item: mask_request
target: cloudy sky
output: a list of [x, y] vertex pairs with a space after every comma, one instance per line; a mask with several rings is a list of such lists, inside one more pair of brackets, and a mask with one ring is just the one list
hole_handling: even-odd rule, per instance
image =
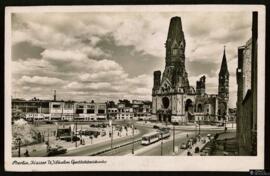
[[119, 13], [111, 12], [106, 13], [92, 12], [88, 13], [17, 13], [12, 15], [12, 96], [29, 99], [35, 97], [43, 99], [52, 99], [53, 92], [56, 88], [58, 99], [82, 100], [89, 101], [93, 99], [97, 101], [116, 100], [124, 98], [133, 99], [144, 99], [151, 100], [151, 91], [153, 83], [153, 71], [158, 70], [164, 71], [165, 61], [165, 51], [164, 44], [166, 40], [170, 19], [174, 16], [181, 16], [186, 42], [186, 68], [189, 75], [190, 84], [195, 87], [196, 82], [202, 74], [206, 75], [206, 88], [208, 94], [217, 94], [218, 76], [222, 58], [224, 45], [226, 44], [227, 58], [230, 75], [230, 106], [235, 107], [237, 87], [235, 73], [237, 62], [237, 47], [245, 44], [251, 35], [251, 12], [185, 12], [181, 13], [161, 12], [123, 12]]

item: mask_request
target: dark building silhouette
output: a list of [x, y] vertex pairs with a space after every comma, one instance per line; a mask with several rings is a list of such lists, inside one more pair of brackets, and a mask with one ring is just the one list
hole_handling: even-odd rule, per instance
[[238, 67], [236, 71], [237, 75], [237, 82], [238, 86], [237, 97], [237, 133], [238, 143], [239, 155], [257, 155], [257, 29], [257, 24], [258, 16], [257, 12], [253, 12], [252, 19], [252, 35], [251, 39], [249, 39], [245, 45], [238, 48]]

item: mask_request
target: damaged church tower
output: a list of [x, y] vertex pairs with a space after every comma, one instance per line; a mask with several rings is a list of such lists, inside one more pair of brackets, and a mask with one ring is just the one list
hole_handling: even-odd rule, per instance
[[165, 68], [163, 72], [159, 71], [154, 71], [154, 84], [152, 90], [152, 119], [154, 119], [163, 122], [177, 122], [185, 125], [187, 122], [191, 122], [216, 121], [214, 122], [222, 121], [221, 114], [226, 114], [229, 94], [229, 73], [228, 71], [225, 51], [224, 49], [224, 54], [221, 69], [219, 76], [219, 93], [210, 95], [206, 94], [206, 78], [203, 74], [196, 83], [196, 91], [190, 84], [188, 78], [188, 74], [185, 67], [185, 60], [186, 62], [185, 53], [186, 43], [182, 25], [181, 17], [173, 17], [170, 21], [167, 39], [165, 45], [166, 52], [165, 61]]
[[[194, 88], [189, 85], [188, 76], [185, 67], [185, 48], [186, 44], [184, 34], [182, 27], [181, 17], [173, 17], [170, 22], [169, 29], [165, 46], [166, 50], [165, 63], [165, 69], [163, 73], [161, 79], [161, 71], [154, 71], [154, 85], [152, 91], [153, 100], [152, 103], [153, 110], [153, 114], [159, 121], [163, 121], [170, 122], [176, 119], [186, 121], [187, 115], [185, 109], [190, 109], [190, 113], [192, 113], [192, 102], [194, 102], [194, 98], [195, 94]], [[183, 104], [187, 101], [185, 100], [189, 100], [187, 105]]]

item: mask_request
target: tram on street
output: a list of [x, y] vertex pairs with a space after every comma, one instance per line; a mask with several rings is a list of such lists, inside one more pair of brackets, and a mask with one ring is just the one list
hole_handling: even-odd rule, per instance
[[157, 141], [159, 141], [160, 137], [160, 132], [151, 132], [153, 133], [149, 133], [142, 136], [142, 139], [141, 144], [144, 145], [148, 145]]
[[170, 136], [170, 130], [166, 129], [167, 130], [161, 130], [154, 132], [149, 133], [144, 135], [143, 137], [142, 135], [142, 139], [141, 144], [144, 145], [148, 145], [158, 141], [162, 139], [169, 138]]

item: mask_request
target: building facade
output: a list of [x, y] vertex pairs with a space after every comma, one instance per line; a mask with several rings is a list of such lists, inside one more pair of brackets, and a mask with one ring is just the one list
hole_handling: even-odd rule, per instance
[[238, 66], [236, 71], [237, 77], [237, 83], [238, 87], [237, 94], [237, 110], [236, 114], [237, 118], [237, 133], [238, 143], [239, 155], [257, 155], [257, 12], [253, 12], [252, 23], [252, 37], [247, 41], [245, 45], [238, 48]]
[[165, 45], [166, 52], [165, 61], [165, 68], [163, 73], [161, 75], [161, 71], [154, 71], [154, 84], [152, 90], [152, 115], [156, 120], [170, 122], [174, 122], [172, 121], [183, 123], [199, 121], [222, 121], [227, 114], [228, 106], [227, 107], [229, 96], [229, 74], [227, 66], [225, 47], [219, 76], [219, 87], [217, 95], [207, 95], [205, 85], [206, 81], [206, 77], [202, 76], [196, 84], [196, 90], [189, 84], [188, 75], [185, 66], [185, 51], [186, 43], [182, 26], [181, 17], [173, 17], [170, 22], [167, 38]]

